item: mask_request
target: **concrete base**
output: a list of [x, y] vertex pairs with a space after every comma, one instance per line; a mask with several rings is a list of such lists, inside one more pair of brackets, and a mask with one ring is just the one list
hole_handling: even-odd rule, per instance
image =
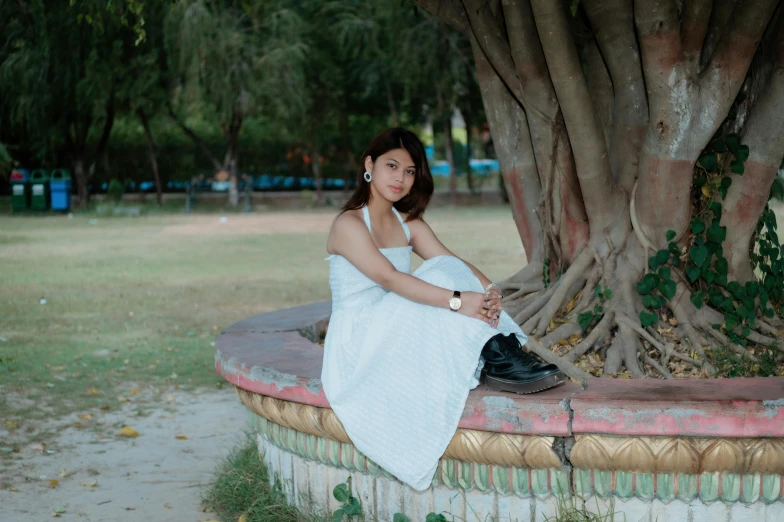
[[278, 481], [289, 503], [307, 513], [311, 512], [325, 516], [341, 506], [332, 495], [332, 488], [350, 478], [352, 495], [361, 501], [366, 519], [391, 522], [395, 513], [404, 513], [411, 521], [424, 521], [428, 513], [442, 513], [447, 519], [469, 522], [543, 522], [553, 519], [566, 508], [573, 506], [594, 513], [604, 516], [614, 510], [615, 516], [605, 518], [609, 521], [642, 522], [686, 521], [695, 522], [780, 522], [784, 520], [784, 503], [778, 502], [768, 505], [760, 501], [752, 504], [715, 502], [708, 504], [696, 499], [688, 503], [677, 500], [665, 503], [659, 500], [645, 501], [637, 498], [625, 499], [590, 496], [583, 499], [557, 496], [552, 494], [521, 497], [513, 494], [503, 495], [493, 491], [458, 490], [442, 486], [434, 486], [423, 492], [416, 491], [397, 480], [380, 474], [376, 476], [334, 467], [303, 458], [281, 449], [261, 435], [257, 435], [258, 447], [269, 470], [272, 483]]

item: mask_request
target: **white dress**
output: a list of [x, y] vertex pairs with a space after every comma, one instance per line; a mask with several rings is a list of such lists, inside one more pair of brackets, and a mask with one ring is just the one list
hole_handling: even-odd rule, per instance
[[[344, 257], [333, 254], [330, 259], [330, 283], [332, 294], [332, 313], [325, 342], [322, 382], [326, 397], [356, 448], [403, 482], [418, 490], [428, 489], [439, 460], [456, 431], [469, 390], [477, 386], [481, 351], [487, 340], [499, 333], [515, 333], [523, 345], [528, 338], [507, 314], [502, 312], [498, 327], [494, 328], [482, 321], [442, 308], [416, 303], [384, 289], [363, 274]], [[453, 256], [439, 256], [425, 261], [413, 275], [431, 284], [451, 290], [483, 292], [483, 286], [466, 264]], [[412, 246], [379, 249], [400, 272], [410, 273]], [[400, 214], [395, 211], [410, 242], [410, 231]], [[366, 225], [371, 229], [367, 207], [363, 209]]]

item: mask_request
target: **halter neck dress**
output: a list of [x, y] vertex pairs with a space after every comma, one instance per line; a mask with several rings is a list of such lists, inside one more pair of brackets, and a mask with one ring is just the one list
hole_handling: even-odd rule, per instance
[[[325, 342], [322, 376], [322, 383], [327, 399], [357, 449], [397, 478], [417, 490], [428, 489], [440, 459], [456, 430], [469, 391], [478, 385], [482, 349], [487, 340], [499, 333], [514, 333], [524, 345], [527, 337], [509, 315], [502, 311], [498, 327], [494, 328], [482, 321], [442, 308], [417, 303], [386, 290], [362, 273], [343, 256], [332, 255], [327, 258], [330, 262], [330, 283], [332, 295], [332, 313]], [[454, 256], [439, 256], [424, 261], [413, 275], [431, 284], [451, 290], [484, 292], [481, 283], [464, 262]], [[412, 246], [379, 249], [398, 271], [410, 273]], [[400, 214], [394, 209], [410, 243], [410, 230]], [[364, 221], [370, 231], [371, 225], [368, 210], [363, 206]]]

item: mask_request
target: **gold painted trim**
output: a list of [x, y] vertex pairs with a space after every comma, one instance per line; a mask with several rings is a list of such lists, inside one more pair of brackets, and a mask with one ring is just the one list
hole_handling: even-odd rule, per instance
[[596, 470], [694, 474], [718, 472], [744, 474], [784, 474], [784, 439], [762, 438], [735, 439], [723, 438], [712, 439], [704, 438], [643, 437], [619, 437], [599, 435], [576, 435], [570, 458], [574, 468]]
[[[538, 469], [562, 469], [562, 464], [552, 448], [554, 437], [511, 434], [464, 429], [460, 428], [456, 432], [444, 454], [444, 458], [480, 464]], [[235, 386], [235, 390], [242, 401], [250, 410], [276, 424], [311, 435], [330, 439], [345, 443], [351, 443], [341, 423], [332, 410], [283, 400], [251, 392]]]

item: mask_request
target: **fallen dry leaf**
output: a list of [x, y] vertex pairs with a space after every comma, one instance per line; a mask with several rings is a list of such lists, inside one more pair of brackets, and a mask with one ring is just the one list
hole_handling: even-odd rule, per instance
[[123, 402], [130, 402], [130, 399], [127, 398], [122, 396], [118, 396], [117, 399], [118, 401]]
[[564, 314], [567, 314], [575, 307], [580, 294], [579, 293], [573, 297], [566, 305], [564, 309]]
[[120, 430], [119, 434], [122, 436], [131, 438], [136, 437], [140, 434], [135, 430], [127, 426], [125, 426]]
[[171, 394], [167, 394], [165, 398], [166, 401], [169, 402], [173, 402], [174, 400], [174, 398]]
[[186, 440], [189, 438], [185, 435], [177, 435], [174, 437], [178, 440]]
[[101, 391], [95, 388], [89, 388], [87, 391], [87, 395], [100, 395], [101, 393]]
[[141, 391], [140, 390], [139, 388], [133, 388], [135, 389], [131, 389], [129, 393], [132, 394], [137, 394]]
[[93, 487], [97, 486], [97, 480], [94, 480], [90, 481], [81, 483], [82, 486], [87, 487]]
[[20, 492], [20, 490], [14, 487], [11, 487], [10, 489], [9, 487], [9, 491], [14, 492]]
[[55, 479], [53, 479], [49, 481], [49, 486], [47, 486], [51, 488], [55, 488], [59, 485], [59, 481]]
[[87, 414], [83, 414], [79, 415], [79, 418], [82, 419], [86, 420], [90, 420], [92, 419], [92, 415], [88, 413]]
[[237, 522], [248, 522], [245, 514], [242, 514], [239, 518]]

